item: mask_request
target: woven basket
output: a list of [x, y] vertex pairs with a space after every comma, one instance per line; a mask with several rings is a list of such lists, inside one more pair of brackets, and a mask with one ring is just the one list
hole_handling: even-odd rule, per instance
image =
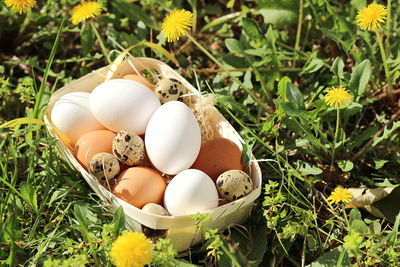
[[[106, 76], [110, 74], [110, 65], [94, 71], [79, 79], [72, 82], [54, 93], [51, 98], [44, 117], [49, 133], [58, 140], [59, 149], [67, 162], [78, 171], [94, 191], [103, 201], [110, 204], [114, 208], [122, 207], [125, 213], [127, 229], [142, 233], [144, 229], [152, 228], [150, 229], [160, 230], [155, 232], [163, 232], [165, 237], [169, 238], [177, 251], [183, 251], [204, 240], [204, 234], [190, 215], [180, 216], [160, 216], [151, 214], [143, 211], [116, 197], [107, 189], [100, 184], [95, 177], [88, 173], [78, 162], [73, 155], [71, 149], [62, 142], [60, 136], [52, 123], [50, 114], [54, 104], [62, 95], [73, 92], [90, 92], [98, 85], [104, 82]], [[241, 223], [245, 221], [251, 211], [254, 202], [261, 192], [261, 171], [258, 164], [253, 157], [248, 167], [248, 171], [253, 181], [254, 188], [250, 194], [237, 200], [205, 212], [211, 214], [212, 220], [205, 225], [204, 229], [215, 228], [223, 230], [232, 225]], [[146, 69], [150, 69], [158, 74], [160, 78], [174, 78], [180, 81], [191, 93], [198, 94], [199, 92], [188, 82], [180, 75], [166, 64], [154, 59], [146, 58], [134, 58], [129, 61], [123, 61], [117, 68], [112, 70], [112, 78], [120, 78], [125, 75], [135, 72], [132, 67], [132, 63], [138, 72]], [[216, 128], [221, 136], [229, 139], [241, 147], [242, 140], [240, 136], [224, 117], [216, 110]]]

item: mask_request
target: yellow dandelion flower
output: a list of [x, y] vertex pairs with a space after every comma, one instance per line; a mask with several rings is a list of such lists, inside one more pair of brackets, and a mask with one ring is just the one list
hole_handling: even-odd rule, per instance
[[99, 3], [92, 1], [86, 1], [79, 4], [73, 8], [72, 13], [72, 20], [73, 24], [77, 25], [81, 22], [91, 18], [95, 18], [96, 17], [101, 13], [102, 7]]
[[345, 88], [341, 87], [331, 87], [333, 88], [327, 90], [327, 94], [325, 96], [325, 101], [329, 106], [337, 109], [341, 109], [347, 107], [352, 101], [353, 97]]
[[335, 189], [327, 199], [328, 201], [331, 205], [334, 203], [336, 204], [342, 202], [347, 204], [348, 203], [349, 203], [353, 196], [348, 190], [340, 186], [338, 187], [335, 188]]
[[380, 28], [387, 18], [388, 12], [387, 8], [384, 5], [380, 4], [373, 3], [369, 5], [368, 5], [358, 12], [358, 14], [356, 18], [357, 20], [358, 27], [363, 30], [376, 30]]
[[114, 264], [118, 267], [142, 267], [151, 263], [153, 257], [152, 246], [153, 246], [149, 239], [142, 233], [132, 232], [126, 232], [117, 238], [113, 243], [111, 247], [110, 254], [111, 259]]
[[162, 30], [163, 34], [167, 37], [168, 42], [173, 42], [179, 40], [180, 37], [186, 35], [193, 25], [193, 15], [191, 12], [184, 9], [180, 9], [182, 10], [177, 10], [173, 11], [164, 18], [162, 25]]
[[20, 14], [26, 12], [36, 5], [36, 0], [5, 0], [4, 2], [6, 6], [10, 8], [15, 12]]

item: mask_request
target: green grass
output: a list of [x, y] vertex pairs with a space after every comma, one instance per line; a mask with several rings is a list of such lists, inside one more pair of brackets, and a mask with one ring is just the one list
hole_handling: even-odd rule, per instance
[[[304, 266], [397, 266], [400, 261], [400, 243], [398, 239], [400, 188], [372, 205], [382, 216], [360, 209], [345, 209], [343, 205], [329, 204], [326, 199], [338, 185], [348, 188], [389, 188], [400, 184], [399, 88], [398, 81], [400, 74], [399, 3], [390, 0], [391, 17], [379, 33], [385, 38], [380, 46], [375, 33], [359, 30], [355, 22], [356, 13], [365, 5], [366, 1], [285, 0], [229, 1], [226, 5], [221, 2], [185, 1], [100, 1], [106, 9], [92, 24], [71, 25], [70, 14], [72, 7], [80, 1], [62, 1], [39, 2], [28, 14], [15, 14], [0, 2], [0, 125], [18, 118], [42, 118], [43, 111], [52, 92], [93, 70], [108, 64], [93, 28], [97, 30], [108, 51], [129, 47], [145, 41], [151, 41], [163, 47], [176, 57], [179, 67], [158, 50], [139, 44], [130, 51], [134, 56], [154, 57], [166, 62], [204, 92], [213, 92], [219, 109], [238, 131], [246, 142], [245, 149], [254, 153], [263, 171], [263, 194], [256, 202], [252, 214], [243, 226], [236, 226], [222, 233], [209, 230], [207, 243], [193, 248], [191, 252], [178, 255], [168, 250], [168, 243], [160, 243], [157, 265], [167, 262], [180, 266], [187, 264], [230, 266]], [[57, 266], [112, 266], [108, 254], [111, 243], [124, 230], [122, 210], [114, 212], [96, 196], [86, 183], [61, 157], [56, 148], [56, 143], [42, 125], [17, 123], [10, 127], [0, 128], [0, 266], [36, 265]], [[196, 30], [176, 43], [168, 44], [158, 30], [166, 13], [175, 8], [185, 8], [196, 14]], [[336, 137], [337, 111], [327, 106], [324, 100], [325, 90], [333, 86], [345, 86], [354, 97], [353, 104], [340, 111], [338, 132]], [[393, 101], [387, 93], [388, 82], [393, 81]], [[382, 50], [388, 58], [388, 66], [383, 66]], [[112, 53], [110, 57], [113, 61], [119, 53]]]

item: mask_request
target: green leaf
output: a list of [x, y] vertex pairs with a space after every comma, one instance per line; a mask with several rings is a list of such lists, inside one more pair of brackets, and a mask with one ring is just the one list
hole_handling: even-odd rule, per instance
[[299, 88], [295, 86], [291, 83], [287, 83], [286, 86], [286, 97], [288, 100], [290, 102], [297, 105], [299, 107], [304, 107], [304, 97]]
[[[336, 266], [337, 261], [339, 258], [341, 254], [344, 249], [343, 246], [340, 246], [335, 248], [324, 254], [315, 261], [307, 266], [308, 267], [329, 267]], [[351, 261], [347, 254], [348, 253], [345, 253], [341, 266], [349, 266], [351, 265]]]
[[355, 220], [361, 220], [362, 218], [361, 213], [357, 208], [353, 208], [353, 210], [352, 208], [349, 214], [349, 219], [350, 223]]
[[266, 36], [269, 42], [272, 46], [274, 46], [276, 42], [276, 36], [273, 29], [272, 25], [271, 24], [268, 28]]
[[156, 30], [159, 30], [160, 27], [154, 23], [149, 15], [139, 6], [135, 4], [126, 2], [124, 1], [111, 1], [112, 6], [114, 10], [118, 12], [122, 17], [127, 17], [131, 20], [135, 22], [141, 21], [147, 26]]
[[357, 10], [361, 10], [363, 8], [367, 5], [367, 0], [352, 0], [351, 3], [351, 5], [357, 9]]
[[268, 229], [269, 228], [260, 226], [256, 228], [255, 232], [253, 234], [253, 246], [251, 252], [247, 255], [246, 253], [248, 259], [251, 259], [255, 261], [254, 265], [251, 266], [259, 266], [263, 259], [266, 251], [268, 247], [267, 248], [268, 234]]
[[51, 197], [47, 204], [49, 206], [51, 206], [53, 202], [62, 198], [66, 196], [71, 190], [71, 188], [60, 188], [55, 191], [54, 192]]
[[224, 40], [226, 41], [225, 42], [226, 46], [230, 52], [238, 54], [241, 54], [243, 51], [240, 42], [236, 39], [232, 38], [228, 38]]
[[400, 121], [396, 121], [396, 123], [395, 121], [390, 129], [389, 130], [389, 126], [386, 126], [382, 135], [378, 137], [374, 137], [373, 143], [372, 146], [375, 146], [382, 141], [390, 137], [392, 133], [400, 127]]
[[81, 31], [80, 38], [82, 50], [83, 55], [87, 55], [93, 46], [95, 39], [95, 37], [92, 28], [89, 24], [84, 23], [82, 28]]
[[303, 136], [305, 135], [303, 130], [295, 120], [291, 118], [285, 118], [284, 117], [283, 122], [288, 128], [290, 130], [298, 135], [302, 137]]
[[[249, 69], [248, 72], [247, 70], [244, 76], [243, 83], [245, 86], [245, 87], [249, 88], [253, 88], [252, 77], [252, 73]], [[245, 106], [245, 103], [244, 104]]]
[[307, 245], [309, 249], [309, 250], [313, 251], [317, 249], [318, 248], [316, 239], [312, 236], [308, 237], [307, 238]]
[[335, 42], [344, 49], [345, 53], [349, 53], [347, 52], [350, 51], [355, 41], [351, 39], [350, 40], [346, 40], [345, 36], [346, 34], [347, 33], [339, 32], [325, 28], [321, 28], [322, 33], [333, 40]]
[[261, 37], [260, 32], [260, 30], [258, 26], [254, 21], [254, 20], [250, 18], [245, 17], [243, 18], [242, 19], [243, 29], [246, 34], [249, 38], [253, 40], [257, 40]]
[[258, 12], [262, 15], [264, 19], [264, 23], [268, 24], [281, 25], [279, 26], [290, 25], [295, 24], [297, 21], [297, 13], [290, 10], [274, 9], [262, 9]]
[[368, 128], [362, 132], [363, 133], [357, 135], [354, 141], [349, 147], [349, 149], [350, 151], [360, 146], [367, 140], [371, 138], [379, 129], [379, 127], [377, 126], [373, 126], [369, 128]]
[[376, 169], [380, 169], [388, 162], [390, 161], [387, 160], [374, 160], [375, 168]]
[[272, 24], [281, 25], [281, 26], [286, 25], [296, 24], [297, 22], [298, 12], [299, 8], [299, 4], [297, 0], [284, 0], [280, 1], [270, 0], [257, 0], [256, 2], [259, 7], [258, 13], [262, 15], [264, 19], [264, 23], [268, 23]]
[[281, 78], [278, 83], [278, 93], [279, 99], [281, 99], [285, 101], [287, 100], [286, 96], [286, 92], [287, 84], [290, 83], [291, 83], [291, 79], [289, 77], [285, 76]]
[[379, 222], [375, 220], [374, 222], [373, 220], [373, 222], [369, 224], [369, 228], [371, 233], [376, 235], [380, 234], [382, 229], [381, 228], [381, 224]]
[[14, 128], [24, 124], [33, 124], [42, 125], [46, 125], [42, 120], [31, 118], [18, 118], [4, 123], [0, 125], [0, 129], [7, 128]]
[[83, 235], [87, 235], [89, 232], [89, 230], [86, 222], [87, 218], [86, 217], [88, 213], [90, 213], [89, 209], [83, 204], [82, 203], [78, 203], [74, 205], [74, 215], [79, 224], [80, 227], [83, 233]]
[[[302, 126], [296, 119], [288, 118], [284, 118], [283, 121], [289, 129], [301, 137], [304, 138], [308, 139], [314, 146], [318, 147], [324, 151], [327, 151], [327, 147], [321, 143], [320, 139], [316, 138], [310, 131], [310, 130], [307, 125], [303, 125], [303, 128]], [[298, 116], [301, 116], [301, 112], [300, 111], [294, 115]], [[286, 102], [289, 103], [291, 102]]]
[[368, 83], [372, 72], [371, 65], [370, 61], [367, 59], [363, 61], [353, 70], [349, 84], [350, 91], [353, 95], [354, 96], [354, 100], [356, 101], [362, 96], [365, 91], [366, 86]]
[[80, 229], [82, 234], [87, 242], [92, 242], [94, 237], [93, 230], [95, 226], [99, 224], [99, 220], [96, 215], [96, 214], [91, 211], [89, 206], [90, 205], [79, 202], [78, 202], [74, 204], [74, 210], [73, 212], [76, 220], [77, 220], [79, 228]]
[[323, 172], [322, 169], [319, 168], [308, 163], [309, 162], [303, 162], [299, 161], [297, 162], [298, 166], [298, 170], [303, 176], [310, 175], [317, 175], [322, 173]]
[[[247, 49], [243, 51], [248, 55], [252, 56], [265, 57], [269, 50], [265, 49], [265, 47], [261, 47], [263, 48], [253, 49]], [[254, 67], [255, 66], [259, 64], [264, 64], [261, 60], [260, 62], [262, 63], [254, 62], [253, 63]]]
[[235, 0], [229, 0], [227, 4], [226, 5], [226, 6], [228, 9], [233, 7], [235, 2]]
[[391, 183], [388, 179], [389, 178], [385, 178], [383, 182], [377, 183], [375, 183], [376, 186], [381, 187], [394, 187], [395, 185]]
[[344, 79], [344, 77], [343, 70], [345, 66], [342, 58], [340, 57], [336, 57], [336, 59], [334, 61], [330, 70], [335, 74], [336, 74], [339, 79]]
[[[254, 225], [254, 231], [251, 231], [251, 236], [246, 235], [245, 236], [241, 230], [235, 227], [230, 228], [230, 239], [239, 245], [235, 251], [231, 251], [231, 254], [224, 253], [218, 262], [218, 266], [224, 267], [239, 266], [245, 266], [247, 261], [251, 261], [251, 266], [259, 266], [262, 261], [270, 248], [267, 244], [268, 242], [268, 228], [263, 225], [261, 221]], [[238, 264], [241, 265], [232, 264], [232, 256], [236, 258]], [[224, 242], [225, 246], [228, 247], [228, 243]]]
[[120, 234], [125, 228], [125, 216], [123, 208], [121, 206], [115, 211], [114, 216], [112, 222], [113, 226], [114, 224], [115, 233], [116, 235], [120, 235]]
[[348, 107], [342, 110], [343, 116], [348, 117], [352, 116], [362, 111], [362, 105], [356, 102], [352, 102]]
[[20, 231], [20, 227], [18, 226], [18, 222], [17, 217], [15, 213], [11, 213], [8, 217], [4, 224], [0, 225], [0, 231], [2, 239], [0, 239], [6, 241], [8, 244], [11, 241], [19, 239], [22, 235]]
[[367, 225], [360, 219], [356, 219], [352, 221], [350, 225], [351, 230], [353, 230], [361, 234], [367, 234], [369, 231], [369, 229]]
[[35, 190], [32, 185], [25, 181], [23, 181], [22, 183], [21, 181], [21, 186], [20, 191], [21, 195], [23, 198], [32, 209], [36, 212], [38, 212], [37, 199], [37, 194], [35, 191]]
[[315, 58], [308, 62], [307, 62], [303, 69], [300, 73], [299, 75], [307, 74], [315, 72], [319, 70], [324, 64], [323, 60], [318, 58]]
[[347, 160], [338, 160], [336, 161], [339, 167], [342, 171], [347, 172], [351, 171], [353, 169], [354, 165], [351, 161]]
[[230, 110], [234, 110], [241, 113], [243, 117], [254, 123], [257, 123], [256, 118], [240, 103], [236, 101], [235, 100], [232, 95], [228, 95], [220, 96], [218, 95], [217, 99], [218, 103], [222, 105], [226, 108]]
[[246, 58], [230, 55], [227, 55], [223, 56], [223, 61], [224, 59], [225, 63], [235, 68], [247, 68], [250, 66], [246, 60], [244, 59]]
[[282, 0], [278, 1], [274, 0], [255, 0], [256, 3], [262, 8], [269, 8], [267, 7], [276, 8], [281, 8], [295, 11], [298, 10], [299, 6], [298, 0]]
[[295, 143], [297, 147], [301, 147], [306, 145], [310, 143], [308, 139], [304, 139], [298, 138], [295, 140]]
[[249, 141], [251, 142], [246, 142], [243, 144], [243, 148], [241, 158], [244, 165], [248, 164], [250, 162], [252, 154], [252, 151], [255, 141]]
[[241, 15], [241, 12], [237, 12], [233, 13], [226, 15], [220, 17], [211, 21], [204, 26], [201, 30], [201, 32], [203, 32], [209, 29], [219, 25], [227, 22]]
[[262, 131], [262, 133], [267, 132], [269, 132], [273, 130], [273, 126], [275, 125], [275, 119], [276, 117], [272, 115], [270, 115], [263, 124]]
[[300, 112], [296, 104], [295, 104], [291, 102], [282, 102], [284, 103], [280, 103], [280, 105], [285, 113], [289, 116], [296, 117], [300, 117]]

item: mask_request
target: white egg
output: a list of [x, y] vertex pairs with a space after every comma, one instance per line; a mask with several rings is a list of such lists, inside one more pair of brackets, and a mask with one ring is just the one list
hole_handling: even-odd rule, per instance
[[189, 169], [181, 172], [173, 178], [167, 186], [164, 196], [164, 205], [171, 215], [187, 215], [205, 211], [218, 207], [218, 195], [217, 190], [213, 181], [206, 173], [196, 169]]
[[183, 103], [178, 101], [171, 101], [161, 106], [155, 111], [148, 124], [145, 137], [145, 146], [149, 158], [155, 167], [162, 172], [167, 174], [174, 175], [188, 168], [193, 164], [197, 157], [201, 146], [201, 135], [198, 123], [190, 108]]
[[167, 216], [169, 215], [167, 211], [161, 205], [154, 203], [149, 203], [144, 206], [143, 205], [142, 211], [144, 211], [148, 213], [157, 215], [162, 216]]
[[88, 132], [104, 128], [93, 115], [90, 108], [89, 101], [90, 94], [83, 92], [74, 92], [61, 96], [55, 103], [51, 112], [51, 120], [56, 128], [67, 137], [71, 145], [75, 144], [79, 137]]
[[91, 94], [90, 99], [90, 107], [97, 120], [110, 130], [117, 132], [121, 130], [131, 131], [139, 135], [144, 134], [147, 125], [150, 118], [156, 109], [160, 106], [160, 102], [154, 92], [143, 84], [128, 80], [120, 79], [115, 79], [102, 83], [96, 87]]

